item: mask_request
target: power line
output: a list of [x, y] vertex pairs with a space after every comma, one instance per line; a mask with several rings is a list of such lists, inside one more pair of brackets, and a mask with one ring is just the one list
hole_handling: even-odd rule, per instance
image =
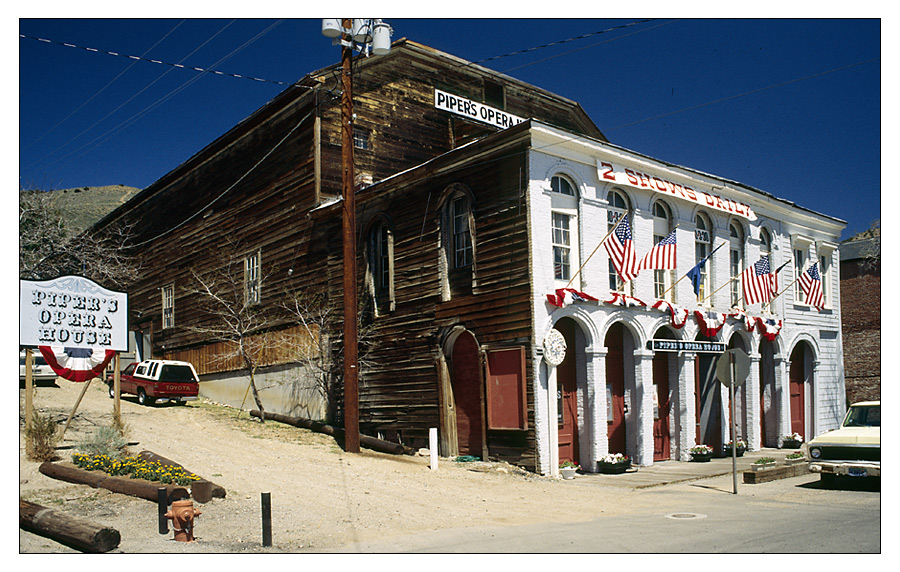
[[200, 72], [266, 83], [288, 86], [295, 85], [292, 83], [282, 82], [249, 76], [193, 66], [188, 66], [178, 63], [172, 63], [140, 56], [129, 55], [120, 53], [81, 46], [74, 44], [20, 34], [20, 38], [29, 39], [41, 42], [63, 46], [118, 57], [123, 57], [140, 61]]

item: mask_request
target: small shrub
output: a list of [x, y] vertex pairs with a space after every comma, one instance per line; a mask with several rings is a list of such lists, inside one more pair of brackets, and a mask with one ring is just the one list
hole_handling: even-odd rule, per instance
[[127, 443], [121, 432], [114, 427], [110, 426], [102, 426], [97, 428], [91, 437], [80, 442], [75, 447], [83, 453], [90, 456], [105, 456], [111, 458], [116, 458], [120, 457]]
[[754, 464], [773, 464], [777, 461], [773, 458], [769, 457], [761, 457], [755, 461]]
[[31, 443], [31, 452], [29, 458], [35, 461], [52, 461], [58, 458], [55, 448], [57, 440], [57, 423], [49, 416], [41, 416], [37, 410], [33, 410], [31, 428], [26, 431], [26, 437]]

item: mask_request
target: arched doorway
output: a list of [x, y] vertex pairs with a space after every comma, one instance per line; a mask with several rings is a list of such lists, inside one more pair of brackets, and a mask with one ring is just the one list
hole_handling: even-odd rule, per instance
[[576, 322], [570, 318], [562, 318], [553, 326], [564, 335], [567, 349], [564, 361], [557, 367], [558, 431], [559, 461], [571, 460], [578, 465], [579, 461], [577, 387], [576, 355], [578, 351], [576, 341], [578, 326]]
[[[695, 362], [696, 437], [698, 444], [705, 444], [711, 446], [715, 454], [720, 454], [723, 448], [722, 429], [722, 413], [723, 405], [721, 391], [721, 385], [716, 378], [715, 371], [717, 354], [703, 353], [698, 353]], [[718, 341], [714, 339], [698, 333], [696, 341]]]
[[451, 386], [455, 407], [456, 427], [459, 455], [483, 456], [484, 435], [481, 362], [478, 345], [473, 335], [467, 331], [461, 333], [454, 342], [451, 354]]
[[759, 389], [761, 437], [761, 446], [766, 447], [775, 446], [778, 434], [778, 412], [775, 379], [775, 343], [762, 337], [759, 346], [759, 353], [760, 357], [759, 366]]
[[[654, 421], [653, 425], [654, 447], [653, 461], [670, 460], [670, 448], [671, 444], [670, 429], [671, 395], [669, 388], [670, 370], [670, 359], [676, 359], [670, 352], [658, 351], [653, 355], [652, 363], [654, 396]], [[675, 339], [674, 334], [667, 328], [661, 328], [654, 334], [653, 339]]]
[[608, 449], [610, 453], [626, 453], [625, 395], [624, 340], [624, 328], [619, 322], [611, 326], [606, 336], [604, 344], [607, 350], [605, 363], [607, 391], [607, 409]]
[[807, 400], [807, 395], [812, 377], [812, 352], [807, 342], [799, 342], [791, 354], [790, 360], [789, 383], [790, 431], [798, 434], [806, 440], [807, 436], [806, 424]]

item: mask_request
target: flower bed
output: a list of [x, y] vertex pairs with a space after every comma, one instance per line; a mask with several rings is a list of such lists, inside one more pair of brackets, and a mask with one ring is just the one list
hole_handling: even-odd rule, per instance
[[112, 458], [107, 455], [90, 455], [75, 453], [72, 457], [73, 464], [79, 468], [90, 471], [101, 471], [112, 476], [128, 476], [134, 479], [139, 479], [166, 484], [188, 485], [202, 479], [198, 476], [181, 468], [163, 464], [155, 461], [148, 461], [135, 457], [125, 457], [121, 459]]
[[597, 462], [598, 472], [606, 474], [620, 474], [626, 472], [631, 466], [631, 459], [626, 455], [619, 453], [603, 455]]

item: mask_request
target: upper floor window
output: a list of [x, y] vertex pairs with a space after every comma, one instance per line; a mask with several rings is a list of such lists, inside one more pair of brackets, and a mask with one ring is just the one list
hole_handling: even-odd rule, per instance
[[259, 304], [261, 300], [261, 276], [260, 272], [261, 264], [261, 252], [258, 251], [247, 256], [244, 260], [244, 280], [245, 302], [248, 305], [252, 305]]
[[552, 235], [554, 266], [554, 279], [566, 281], [571, 279], [570, 257], [571, 247], [570, 217], [562, 213], [552, 212]]
[[470, 225], [470, 214], [468, 201], [466, 197], [462, 196], [458, 196], [453, 199], [451, 204], [452, 214], [452, 232], [453, 268], [469, 267], [473, 261], [473, 252]]
[[[653, 206], [653, 244], [655, 245], [664, 240], [673, 231], [673, 217], [670, 209], [667, 204], [662, 201], [657, 201]], [[675, 290], [672, 286], [675, 273], [675, 269], [669, 270], [660, 270], [658, 269], [654, 271], [654, 294], [657, 299], [665, 299], [675, 303]]]
[[563, 282], [567, 285], [575, 276], [579, 262], [578, 222], [578, 201], [576, 187], [569, 178], [561, 175], [554, 175], [551, 179], [551, 224], [554, 271], [554, 279]]
[[366, 150], [370, 149], [370, 135], [369, 131], [358, 127], [353, 127], [352, 133], [353, 137], [353, 144], [354, 148], [359, 149]]
[[174, 327], [174, 284], [170, 284], [162, 288], [162, 328], [164, 329]]
[[393, 234], [386, 220], [378, 220], [371, 228], [367, 241], [367, 260], [366, 279], [376, 314], [389, 312], [393, 306]]
[[[767, 230], [764, 228], [760, 230], [760, 257], [770, 256], [772, 248], [772, 241], [771, 236]], [[774, 263], [770, 258], [770, 264]]]
[[504, 85], [484, 77], [483, 82], [483, 100], [486, 105], [500, 109], [505, 109], [505, 92]]
[[744, 267], [744, 238], [743, 228], [736, 222], [731, 222], [729, 228], [729, 232], [730, 254], [729, 252], [730, 274], [732, 279], [730, 283], [731, 307], [740, 307], [742, 299], [740, 275]]
[[[695, 264], [698, 264], [710, 255], [712, 243], [712, 227], [708, 218], [703, 213], [698, 213], [695, 218]], [[707, 259], [700, 269], [699, 290], [697, 294], [697, 299], [703, 301], [708, 295], [709, 291], [709, 285], [712, 267], [712, 261]]]
[[576, 196], [574, 186], [567, 177], [556, 175], [551, 178], [551, 191], [571, 196]]
[[[627, 197], [621, 192], [617, 190], [610, 190], [607, 196], [607, 232], [610, 232], [620, 220], [622, 216], [626, 216], [629, 211], [629, 203]], [[614, 262], [610, 259], [608, 263], [608, 272], [609, 288], [613, 291], [623, 291], [625, 288], [625, 282], [621, 280], [615, 268]]]

